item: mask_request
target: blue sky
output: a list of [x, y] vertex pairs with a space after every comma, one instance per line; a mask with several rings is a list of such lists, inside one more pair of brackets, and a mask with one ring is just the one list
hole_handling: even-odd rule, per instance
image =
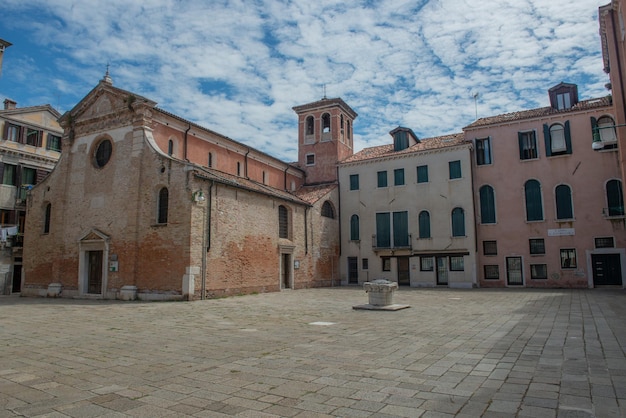
[[548, 105], [548, 89], [562, 81], [578, 84], [580, 99], [607, 96], [598, 29], [598, 8], [610, 0], [375, 0], [346, 2], [342, 0], [234, 0], [147, 0], [141, 1], [3, 0], [3, 12], [0, 16], [0, 38], [14, 44], [5, 51], [0, 87], [0, 101], [10, 97], [22, 107], [49, 103], [63, 113], [71, 108], [101, 80], [109, 63], [114, 85], [157, 101], [159, 107], [289, 162], [297, 159], [297, 118], [291, 107], [328, 97], [342, 97], [359, 115], [354, 124], [356, 150], [390, 142], [389, 131], [400, 125], [410, 128], [421, 138], [458, 132], [476, 118]]

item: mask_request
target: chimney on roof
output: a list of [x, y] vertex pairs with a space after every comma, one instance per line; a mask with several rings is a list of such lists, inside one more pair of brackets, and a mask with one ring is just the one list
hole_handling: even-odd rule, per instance
[[8, 98], [4, 100], [4, 110], [16, 109], [18, 103]]

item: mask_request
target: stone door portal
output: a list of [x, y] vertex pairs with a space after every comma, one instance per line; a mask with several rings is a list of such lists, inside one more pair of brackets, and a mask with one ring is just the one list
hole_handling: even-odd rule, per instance
[[87, 293], [92, 294], [102, 294], [102, 273], [103, 251], [99, 250], [95, 251], [87, 251], [88, 273], [87, 281], [88, 283], [88, 289]]

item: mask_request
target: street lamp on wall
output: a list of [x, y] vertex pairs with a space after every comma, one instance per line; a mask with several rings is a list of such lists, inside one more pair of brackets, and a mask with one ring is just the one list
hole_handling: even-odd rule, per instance
[[202, 190], [198, 190], [192, 194], [192, 200], [197, 203], [202, 202], [206, 199]]

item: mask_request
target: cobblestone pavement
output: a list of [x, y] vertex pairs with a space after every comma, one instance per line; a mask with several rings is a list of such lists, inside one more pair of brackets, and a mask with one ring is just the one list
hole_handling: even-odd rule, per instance
[[500, 290], [400, 289], [393, 300], [412, 307], [394, 312], [353, 310], [352, 306], [367, 303], [367, 296], [361, 287], [301, 290], [191, 302], [130, 302], [0, 297], [0, 417], [216, 417], [227, 416], [252, 417], [480, 417], [626, 417], [626, 292], [622, 290]]

